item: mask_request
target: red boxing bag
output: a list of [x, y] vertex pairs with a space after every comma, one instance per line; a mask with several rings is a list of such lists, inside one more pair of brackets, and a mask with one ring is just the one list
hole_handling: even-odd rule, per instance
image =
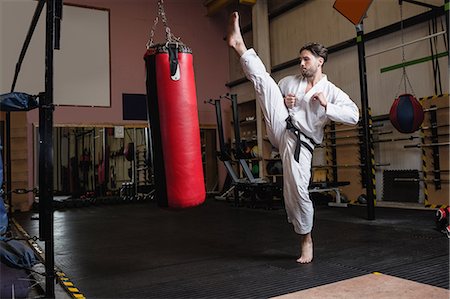
[[393, 125], [399, 132], [404, 133], [411, 133], [417, 131], [420, 127], [423, 121], [424, 117], [424, 112], [422, 107], [418, 100], [414, 96], [410, 94], [402, 94], [396, 99], [391, 107], [390, 112], [390, 120]]
[[153, 165], [155, 184], [155, 195], [160, 206], [175, 208], [184, 208], [198, 205], [203, 203], [206, 196], [201, 153], [200, 134], [192, 53], [187, 46], [177, 43], [167, 43], [150, 46], [144, 57], [146, 63], [147, 83], [148, 116], [151, 130], [153, 157]]

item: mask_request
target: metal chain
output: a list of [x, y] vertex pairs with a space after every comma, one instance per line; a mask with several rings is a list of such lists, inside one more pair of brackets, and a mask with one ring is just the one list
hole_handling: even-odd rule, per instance
[[157, 24], [159, 20], [159, 18], [157, 15], [155, 19], [150, 34], [149, 39], [146, 45], [147, 49], [151, 47], [153, 44], [153, 40], [154, 34], [156, 27]]
[[404, 92], [406, 95], [407, 91], [407, 82], [409, 86], [413, 95], [415, 96], [413, 89], [406, 71], [405, 60], [406, 62], [405, 55], [404, 37], [403, 16], [403, 6], [404, 5], [400, 4], [400, 15], [401, 23], [400, 21], [401, 27], [401, 41], [403, 46], [402, 47], [402, 70], [403, 68], [402, 78], [399, 86], [398, 91], [396, 98], [399, 96], [401, 83], [404, 83]]
[[153, 44], [154, 33], [160, 17], [164, 26], [166, 34], [166, 42], [170, 43], [174, 42], [179, 43], [181, 43], [181, 38], [175, 36], [171, 33], [171, 29], [168, 25], [167, 19], [164, 8], [163, 4], [163, 0], [158, 0], [158, 14], [155, 19], [150, 34], [149, 40], [146, 45], [147, 49], [154, 45]]

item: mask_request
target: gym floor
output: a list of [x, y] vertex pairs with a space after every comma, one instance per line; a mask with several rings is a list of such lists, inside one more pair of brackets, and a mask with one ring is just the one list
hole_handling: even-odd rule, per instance
[[[315, 258], [311, 264], [301, 265], [295, 262], [299, 252], [299, 240], [286, 220], [283, 208], [268, 210], [260, 208], [233, 207], [230, 203], [208, 199], [203, 206], [177, 211], [157, 208], [155, 201], [148, 202], [94, 206], [55, 211], [55, 262], [85, 298], [264, 298], [278, 296], [289, 298], [424, 298], [449, 298], [449, 239], [435, 229], [434, 211], [385, 208], [376, 208], [376, 220], [366, 220], [366, 207], [333, 208], [325, 206], [316, 206], [314, 234]], [[32, 236], [38, 234], [38, 221], [30, 219], [36, 214], [29, 212], [14, 215], [15, 220]]]

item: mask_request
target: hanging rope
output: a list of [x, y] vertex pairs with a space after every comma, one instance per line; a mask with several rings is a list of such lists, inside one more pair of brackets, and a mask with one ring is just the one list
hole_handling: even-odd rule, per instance
[[[400, 89], [403, 82], [404, 88], [404, 94], [408, 93], [407, 90], [407, 83], [411, 89], [411, 93], [415, 98], [415, 94], [406, 71], [406, 67], [405, 62], [406, 64], [405, 55], [405, 47], [406, 46], [402, 46], [402, 67], [403, 72], [402, 74], [402, 78], [399, 85], [398, 90], [396, 97], [397, 99], [400, 94]], [[402, 45], [404, 44], [404, 38], [403, 17], [403, 7], [401, 3], [400, 5], [400, 13], [401, 23], [400, 21], [401, 27], [401, 39]]]
[[182, 43], [181, 38], [177, 37], [173, 35], [167, 21], [166, 13], [165, 13], [163, 0], [158, 0], [158, 13], [156, 17], [155, 18], [152, 28], [150, 32], [149, 39], [146, 45], [147, 49], [154, 45], [153, 39], [157, 24], [158, 24], [159, 20], [159, 18], [161, 18], [166, 34], [166, 42], [169, 43]]
[[[436, 35], [433, 39], [432, 37], [429, 42], [430, 46], [432, 62], [433, 69], [434, 83], [434, 91], [436, 95], [441, 94], [443, 93], [442, 84], [441, 73], [438, 54], [439, 54], [438, 49], [438, 39]], [[438, 22], [435, 16], [428, 24], [429, 30], [429, 32], [433, 33], [437, 33], [437, 28]], [[444, 33], [444, 44], [447, 50], [446, 40], [445, 38], [446, 36]]]

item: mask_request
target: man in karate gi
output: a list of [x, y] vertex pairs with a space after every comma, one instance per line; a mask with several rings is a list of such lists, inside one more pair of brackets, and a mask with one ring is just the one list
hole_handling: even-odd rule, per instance
[[265, 118], [268, 136], [273, 146], [279, 149], [283, 167], [284, 184], [283, 191], [288, 221], [292, 224], [296, 233], [300, 235], [300, 243], [301, 253], [297, 263], [310, 263], [313, 258], [313, 243], [311, 233], [313, 225], [314, 208], [309, 196], [308, 187], [310, 181], [312, 156], [314, 145], [323, 142], [323, 129], [328, 120], [349, 124], [357, 124], [359, 117], [359, 109], [346, 93], [327, 80], [327, 76], [322, 73], [322, 68], [327, 59], [327, 49], [319, 44], [314, 43], [305, 45], [300, 51], [300, 62], [301, 74], [287, 77], [281, 80], [278, 86], [266, 70], [264, 65], [253, 49], [247, 49], [240, 31], [238, 12], [234, 12], [230, 18], [227, 36], [227, 43], [240, 57], [240, 61], [246, 77], [251, 81], [255, 89], [256, 97], [262, 109]]

